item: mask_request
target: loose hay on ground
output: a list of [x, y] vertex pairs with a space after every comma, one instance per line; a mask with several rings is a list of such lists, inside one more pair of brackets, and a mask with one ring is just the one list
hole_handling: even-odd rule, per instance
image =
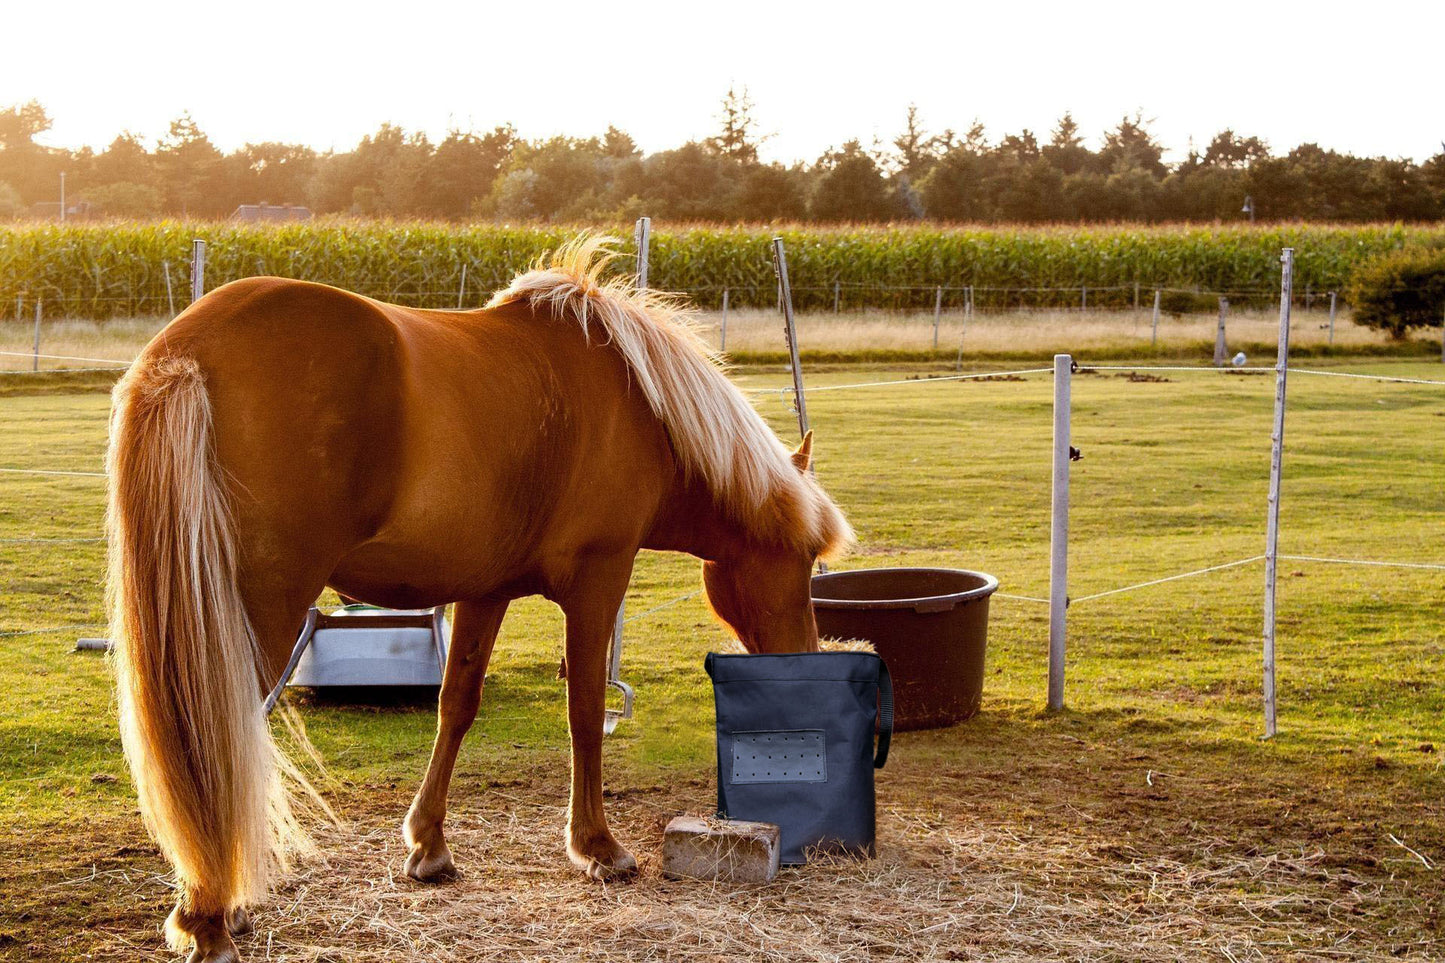
[[441, 886], [416, 885], [401, 873], [405, 854], [392, 819], [372, 823], [363, 833], [322, 837], [323, 855], [302, 870], [257, 917], [258, 933], [250, 953], [274, 960], [398, 961], [546, 959], [827, 961], [867, 959], [943, 960], [1252, 959], [1280, 955], [1368, 957], [1398, 955], [1399, 947], [1371, 946], [1356, 934], [1356, 920], [1409, 897], [1407, 889], [1336, 866], [1321, 847], [1265, 852], [1203, 831], [1188, 839], [1158, 838], [1153, 846], [1094, 837], [1083, 817], [1076, 831], [966, 818], [962, 805], [944, 810], [885, 805], [880, 814], [880, 858], [870, 861], [833, 859], [785, 872], [770, 886], [734, 886], [664, 879], [655, 853], [666, 818], [694, 801], [660, 790], [634, 794], [612, 808], [619, 836], [640, 847], [641, 878], [632, 883], [597, 885], [576, 876], [559, 858], [563, 808], [519, 797], [495, 798], [456, 810], [449, 822], [451, 844], [463, 869], [460, 880]]

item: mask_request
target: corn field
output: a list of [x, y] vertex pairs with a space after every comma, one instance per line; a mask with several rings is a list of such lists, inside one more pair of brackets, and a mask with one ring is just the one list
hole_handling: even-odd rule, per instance
[[[1266, 303], [1277, 292], [1279, 250], [1296, 247], [1296, 291], [1343, 290], [1355, 263], [1410, 244], [1445, 245], [1445, 227], [1296, 225], [1292, 226], [973, 228], [902, 227], [833, 229], [748, 227], [659, 229], [652, 234], [650, 280], [653, 287], [687, 293], [702, 307], [717, 308], [726, 288], [732, 307], [769, 307], [776, 297], [769, 242], [776, 232], [785, 237], [796, 306], [801, 310], [877, 308], [904, 310], [960, 305], [969, 294], [980, 309], [1078, 307], [1082, 288], [1089, 307], [1131, 306], [1140, 287], [1227, 294], [1239, 304]], [[0, 226], [0, 317], [28, 316], [28, 306], [42, 299], [48, 316], [106, 318], [166, 314], [189, 303], [191, 239], [207, 240], [206, 290], [247, 275], [278, 275], [326, 283], [388, 301], [433, 308], [475, 307], [541, 254], [576, 233], [576, 228], [324, 221], [298, 225], [254, 226], [182, 222]], [[619, 229], [621, 250], [631, 252], [630, 229]]]

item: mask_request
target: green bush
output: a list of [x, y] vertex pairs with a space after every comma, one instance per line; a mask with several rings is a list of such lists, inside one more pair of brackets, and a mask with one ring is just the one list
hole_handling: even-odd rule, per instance
[[1353, 272], [1348, 294], [1356, 322], [1389, 332], [1395, 338], [1404, 339], [1409, 328], [1437, 325], [1445, 318], [1445, 249], [1426, 247], [1409, 247], [1363, 262]]

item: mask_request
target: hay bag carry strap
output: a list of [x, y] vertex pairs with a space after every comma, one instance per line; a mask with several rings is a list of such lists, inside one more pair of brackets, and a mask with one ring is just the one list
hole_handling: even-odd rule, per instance
[[879, 714], [877, 744], [874, 765], [875, 770], [883, 768], [887, 761], [894, 721], [893, 690], [891, 679], [886, 663], [879, 659]]
[[834, 651], [826, 652], [774, 654], [709, 654], [704, 665], [713, 682], [716, 710], [718, 812], [726, 818], [773, 823], [781, 827], [781, 862], [800, 865], [816, 850], [872, 856], [875, 850], [875, 771], [886, 763], [894, 723], [892, 682], [881, 659], [872, 652]]

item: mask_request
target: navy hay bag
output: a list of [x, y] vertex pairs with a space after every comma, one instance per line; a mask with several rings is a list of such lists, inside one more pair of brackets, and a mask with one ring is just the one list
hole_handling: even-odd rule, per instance
[[892, 689], [887, 667], [875, 653], [838, 651], [789, 654], [708, 654], [704, 667], [713, 681], [716, 706], [719, 814], [727, 818], [775, 823], [781, 828], [781, 863], [805, 864], [807, 848], [872, 856], [875, 852], [874, 770], [886, 762], [893, 723]]

